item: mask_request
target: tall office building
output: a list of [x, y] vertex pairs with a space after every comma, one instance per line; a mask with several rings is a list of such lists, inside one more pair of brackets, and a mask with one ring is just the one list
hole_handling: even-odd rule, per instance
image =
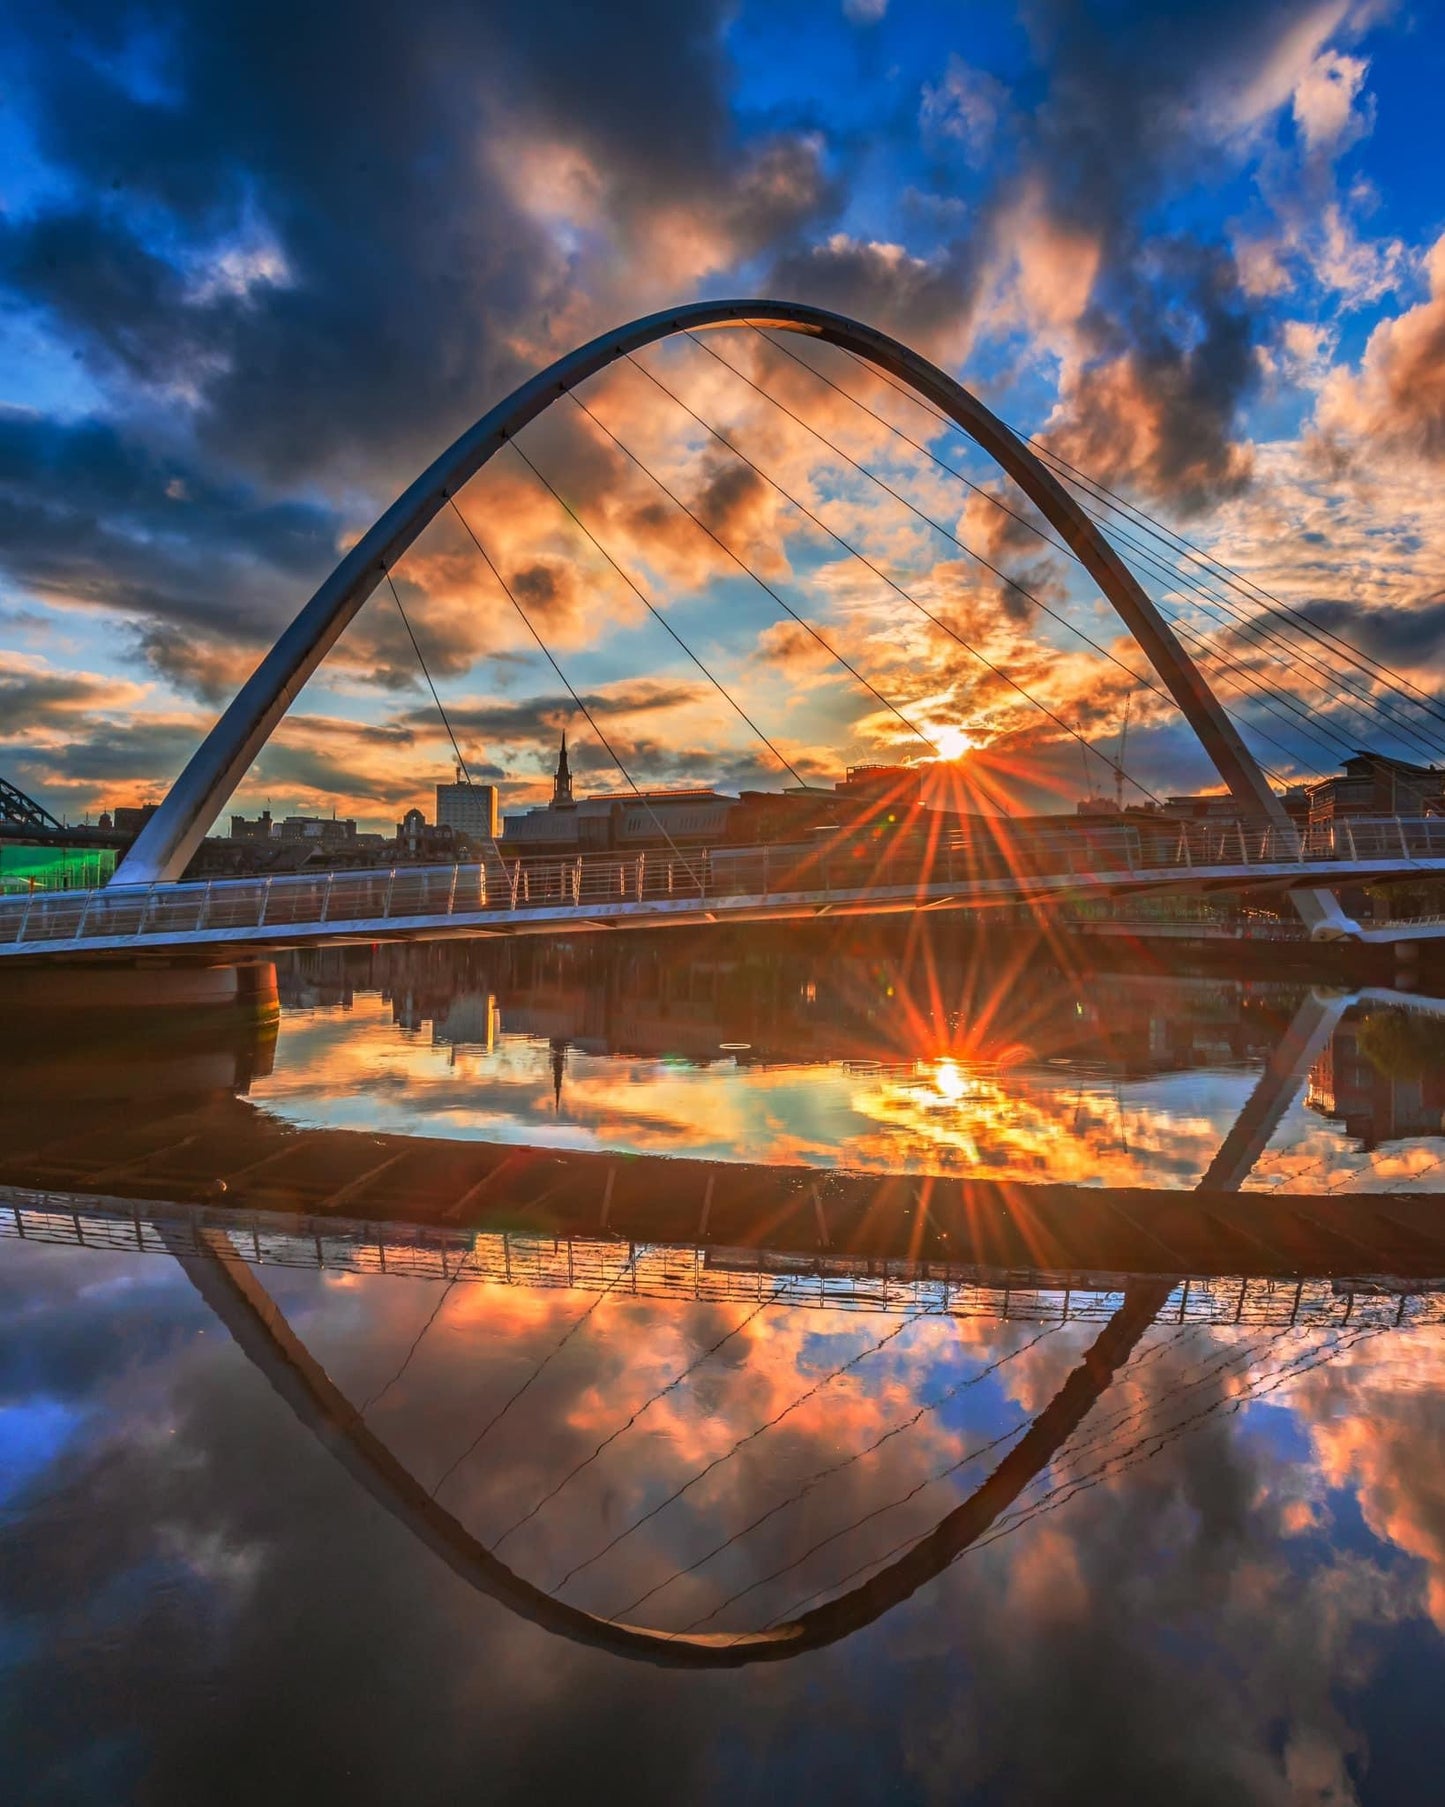
[[473, 785], [458, 781], [436, 785], [436, 821], [439, 826], [449, 827], [475, 841], [495, 840], [499, 831], [499, 796], [496, 786], [485, 784]]

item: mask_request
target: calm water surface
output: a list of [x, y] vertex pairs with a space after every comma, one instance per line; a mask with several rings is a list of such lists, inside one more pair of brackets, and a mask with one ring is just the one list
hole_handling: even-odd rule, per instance
[[[281, 1014], [167, 1008], [160, 974], [148, 1010], [5, 1024], [0, 1132], [0, 1793], [23, 1802], [645, 1800], [1409, 1802], [1437, 1799], [1445, 1752], [1445, 1222], [1430, 1205], [1445, 1170], [1445, 1020], [1420, 1003], [1328, 998], [1304, 974], [1090, 970], [1073, 950], [935, 937], [671, 941], [499, 949], [440, 945], [288, 956], [276, 966]], [[903, 1203], [957, 1179], [946, 1263]]]

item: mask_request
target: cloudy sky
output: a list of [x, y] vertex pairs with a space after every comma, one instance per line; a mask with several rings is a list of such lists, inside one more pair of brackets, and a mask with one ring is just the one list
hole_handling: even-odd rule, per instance
[[[1394, 695], [1373, 711], [1377, 659], [1431, 696], [1445, 615], [1445, 216], [1439, 194], [1445, 30], [1422, 4], [1308, 0], [1293, 4], [928, 6], [896, 0], [506, 7], [427, 0], [411, 6], [57, 3], [0, 20], [6, 81], [0, 124], [0, 772], [68, 816], [159, 796], [246, 673], [351, 542], [438, 451], [530, 371], [612, 324], [683, 298], [754, 294], [827, 303], [901, 336], [960, 377], [1018, 429], [1223, 559], [1246, 583], [1201, 594], [1130, 524], [1139, 568], [1281, 779], [1323, 770], [1364, 738], [1419, 759], [1445, 747], [1445, 723]], [[556, 407], [470, 485], [460, 508], [512, 593], [503, 592], [455, 515], [439, 520], [397, 566], [396, 585], [474, 775], [499, 776], [509, 803], [535, 796], [561, 727], [576, 735], [584, 787], [620, 784], [619, 773], [533, 637], [539, 636], [638, 781], [750, 783], [836, 774], [848, 760], [958, 752], [998, 792], [1066, 801], [1108, 774], [1071, 736], [1112, 754], [1127, 701], [1130, 773], [1154, 793], [1210, 782], [1210, 772], [1111, 613], [965, 443], [840, 353], [743, 329], [646, 351]], [[450, 773], [451, 749], [391, 593], [382, 590], [348, 631], [239, 792], [241, 806], [349, 812], [378, 827]], [[1265, 589], [1365, 651], [1285, 657], [1285, 642], [1238, 629]], [[658, 614], [742, 702], [770, 748], [670, 637]]]

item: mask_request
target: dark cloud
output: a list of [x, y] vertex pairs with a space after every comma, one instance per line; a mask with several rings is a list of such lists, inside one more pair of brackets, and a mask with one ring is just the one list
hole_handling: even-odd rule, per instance
[[[510, 194], [508, 178], [538, 144], [579, 160], [606, 225], [621, 243], [642, 252], [655, 215], [678, 212], [721, 234], [729, 263], [797, 229], [825, 200], [813, 150], [803, 139], [775, 136], [742, 148], [729, 114], [721, 5], [675, 6], [644, 0], [621, 21], [563, 0], [523, 10], [440, 0], [419, 14], [387, 7], [244, 5], [162, 11], [155, 22], [170, 77], [166, 104], [138, 98], [105, 67], [124, 53], [126, 28], [107, 7], [75, 0], [68, 46], [53, 27], [29, 47], [41, 99], [36, 125], [43, 154], [96, 197], [88, 207], [7, 224], [0, 250], [14, 292], [63, 323], [104, 375], [113, 363], [151, 386], [196, 381], [199, 366], [205, 439], [215, 454], [286, 479], [329, 469], [411, 471], [520, 374], [515, 328], [535, 329], [574, 300], [572, 262]], [[244, 257], [257, 243], [267, 247], [259, 276]], [[75, 40], [98, 47], [100, 55], [75, 57]], [[154, 234], [156, 208], [171, 226]]]
[[151, 624], [142, 634], [141, 648], [163, 672], [180, 634], [198, 629], [253, 647], [273, 638], [335, 558], [337, 519], [327, 508], [300, 501], [268, 501], [249, 486], [211, 476], [192, 458], [156, 448], [106, 420], [62, 422], [15, 409], [0, 409], [0, 563], [13, 581], [39, 594], [139, 618]]
[[[502, 738], [539, 739], [553, 736], [564, 726], [572, 727], [579, 707], [570, 694], [555, 694], [529, 698], [515, 703], [499, 702], [482, 705], [450, 705], [447, 714], [454, 728], [472, 734]], [[643, 682], [632, 685], [620, 685], [605, 691], [579, 692], [583, 705], [600, 719], [660, 712], [685, 708], [697, 702], [705, 693], [696, 685]], [[410, 726], [432, 728], [438, 724], [435, 709], [421, 707], [401, 718]]]
[[[1412, 604], [1375, 604], [1367, 606], [1340, 598], [1313, 598], [1303, 605], [1302, 612], [1310, 622], [1382, 661], [1393, 664], [1438, 666], [1445, 647], [1445, 594], [1435, 594]], [[1360, 679], [1351, 679], [1358, 689]]]
[[[168, 684], [216, 708], [358, 531], [434, 454], [522, 375], [610, 322], [711, 286], [760, 288], [853, 311], [954, 365], [985, 335], [973, 376], [987, 384], [1035, 362], [1037, 322], [997, 293], [1004, 264], [1056, 239], [1058, 270], [1098, 256], [1087, 308], [1071, 321], [1054, 443], [1098, 474], [1190, 510], [1237, 491], [1251, 475], [1237, 420], [1255, 380], [1256, 323], [1220, 229], [1160, 222], [1178, 193], [1241, 167], [1240, 97], [1324, 11], [1310, 0], [1134, 9], [1125, 30], [1112, 6], [1031, 0], [1023, 13], [1036, 60], [1012, 91], [942, 50], [919, 120], [919, 89], [895, 113], [942, 196], [918, 250], [892, 243], [874, 191], [846, 192], [864, 151], [824, 103], [742, 109], [727, 0], [641, 0], [622, 15], [564, 0], [508, 8], [489, 0], [432, 0], [420, 7], [164, 2], [143, 16], [94, 0], [62, 0], [9, 21], [19, 111], [47, 178], [0, 218], [0, 296], [15, 318], [73, 359], [103, 403], [92, 421], [0, 415], [0, 565], [18, 589], [121, 615], [124, 649]], [[542, 463], [609, 541], [624, 529], [658, 551], [658, 580], [714, 576], [724, 561], [670, 505], [627, 506], [639, 476], [593, 435], [541, 427]], [[417, 635], [437, 676], [458, 675], [490, 652], [490, 603], [469, 612], [465, 593], [480, 582], [471, 562], [415, 575]], [[587, 580], [525, 515], [501, 565], [556, 640], [589, 627]], [[695, 505], [731, 545], [782, 544], [772, 505], [743, 467], [703, 458]], [[373, 607], [334, 656], [390, 693], [417, 687], [416, 659], [400, 623]], [[1438, 350], [1435, 312], [1379, 350], [1377, 388], [1391, 402]], [[1053, 565], [1002, 545], [1027, 588], [1052, 588]], [[984, 601], [1027, 626], [1028, 605], [1005, 586]], [[1437, 406], [1426, 395], [1417, 424], [1430, 446]]]
[[415, 776], [393, 767], [380, 771], [339, 754], [279, 738], [268, 745], [259, 760], [251, 790], [273, 789], [280, 794], [307, 793], [322, 797], [362, 799], [396, 810], [414, 802], [418, 788]]
[[38, 746], [31, 735], [11, 740], [6, 733], [9, 724], [0, 717], [0, 757], [5, 771], [23, 783], [26, 773], [40, 786], [67, 787], [123, 786], [128, 792], [137, 787], [148, 788], [158, 799], [194, 752], [201, 724], [179, 721], [157, 721], [138, 714], [119, 722], [97, 717], [76, 723], [62, 743]]
[[257, 662], [254, 653], [231, 645], [202, 640], [169, 623], [156, 622], [136, 630], [138, 652], [146, 665], [180, 691], [219, 708], [229, 701]]
[[877, 326], [945, 362], [963, 341], [976, 299], [983, 252], [976, 240], [958, 240], [935, 258], [919, 258], [893, 245], [860, 242], [839, 236], [823, 244], [792, 249], [775, 263], [765, 287], [782, 299], [811, 301]]
[[0, 732], [11, 733], [71, 724], [77, 715], [102, 707], [115, 699], [115, 689], [101, 680], [80, 675], [72, 676], [34, 672], [7, 673], [0, 669]]

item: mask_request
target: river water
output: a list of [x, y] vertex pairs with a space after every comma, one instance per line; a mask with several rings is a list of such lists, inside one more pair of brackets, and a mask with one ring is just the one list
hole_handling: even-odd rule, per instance
[[0, 1014], [0, 1773], [4, 1798], [27, 1802], [603, 1800], [1413, 1802], [1438, 1798], [1445, 1757], [1445, 1214], [1445, 1018], [1427, 997], [1334, 991], [1265, 957], [1180, 966], [944, 926], [915, 930], [364, 948], [284, 955], [229, 1004], [167, 1003], [169, 973], [141, 974], [133, 1006]]

